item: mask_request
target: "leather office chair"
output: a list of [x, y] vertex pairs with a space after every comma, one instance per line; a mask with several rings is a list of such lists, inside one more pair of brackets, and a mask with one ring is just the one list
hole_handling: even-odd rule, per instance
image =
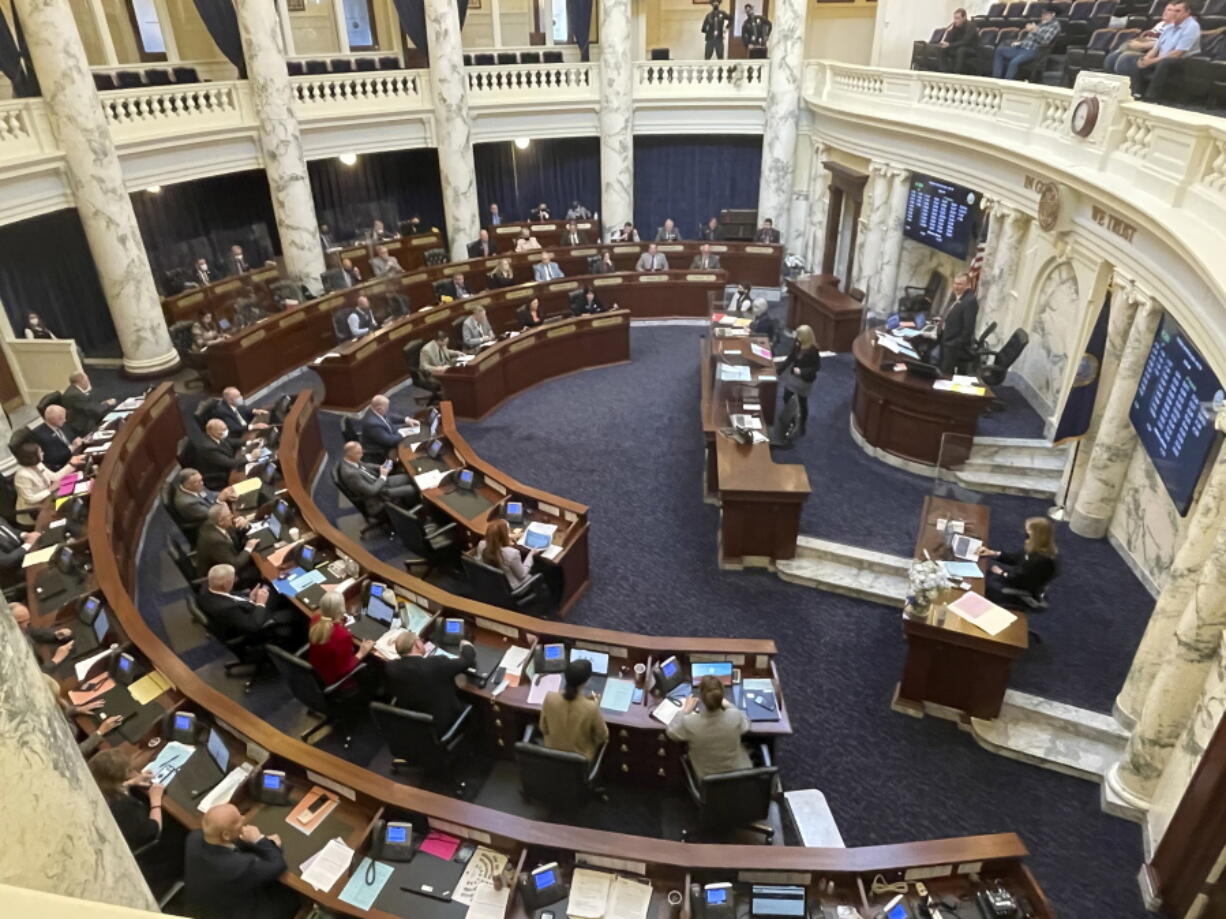
[[454, 297], [454, 287], [453, 282], [449, 279], [440, 279], [432, 282], [432, 289], [436, 302], [440, 302], [443, 297]]
[[47, 408], [53, 405], [63, 406], [61, 391], [53, 391], [47, 393], [37, 401], [37, 413], [41, 419], [45, 413]]
[[15, 453], [22, 444], [32, 441], [34, 438], [33, 430], [27, 426], [21, 426], [14, 429], [11, 434], [9, 440], [9, 448], [10, 452]]
[[344, 484], [339, 474], [340, 464], [331, 465], [330, 474], [331, 480], [338, 493], [345, 497], [359, 512], [365, 522], [360, 531], [360, 536], [364, 538], [373, 531], [385, 529], [387, 524], [384, 514], [372, 514], [368, 509], [365, 502], [349, 490]]
[[424, 262], [426, 266], [436, 266], [448, 263], [449, 257], [446, 249], [439, 247], [426, 250], [423, 256]]
[[301, 734], [300, 739], [309, 743], [309, 739], [328, 726], [336, 727], [341, 732], [344, 748], [349, 748], [354, 727], [366, 698], [360, 689], [347, 689], [346, 684], [358, 685], [357, 676], [367, 667], [364, 661], [334, 684], [325, 685], [308, 661], [275, 645], [270, 644], [265, 646], [273, 665], [286, 682], [292, 695], [311, 712], [321, 719], [320, 723]]
[[493, 53], [476, 53], [474, 56], [474, 62], [476, 66], [491, 66], [495, 64], [495, 57]]
[[331, 320], [335, 338], [338, 344], [348, 341], [351, 337], [347, 322], [351, 310], [345, 307], [338, 307], [331, 312]]
[[194, 467], [196, 454], [195, 446], [192, 440], [188, 435], [179, 439], [176, 446], [176, 460], [182, 468]]
[[195, 371], [195, 377], [182, 381], [184, 389], [206, 389], [209, 385], [209, 378], [205, 356], [201, 353], [193, 350], [192, 321], [182, 320], [172, 324], [168, 330], [171, 341], [184, 366]]
[[[360, 418], [353, 416], [345, 415], [341, 417], [340, 426], [343, 442], [354, 441], [361, 442], [360, 429]], [[363, 453], [363, 461], [379, 464], [383, 462], [386, 458], [384, 451], [380, 450], [377, 454]]]
[[198, 589], [206, 579], [197, 573], [195, 553], [185, 544], [186, 536], [180, 537], [170, 532], [167, 542], [167, 550], [173, 563], [183, 578], [188, 587], [193, 591]]
[[[1028, 333], [1019, 327], [997, 352], [984, 351], [980, 356], [979, 378], [989, 386], [1000, 386], [1006, 379], [1008, 370], [1026, 348], [1029, 340]], [[988, 408], [989, 412], [1004, 410], [1004, 403], [994, 399]], [[986, 366], [982, 366], [982, 359], [990, 356], [993, 362]]]
[[400, 59], [397, 56], [380, 56], [378, 60], [379, 70], [394, 70], [401, 69]]
[[545, 614], [549, 605], [548, 591], [539, 572], [532, 573], [526, 581], [513, 591], [502, 570], [488, 565], [479, 559], [465, 554], [459, 558], [468, 583], [478, 601], [510, 610], [535, 611]]
[[348, 73], [353, 72], [353, 64], [352, 60], [345, 58], [336, 58], [331, 60], [330, 65], [330, 69], [332, 73]]
[[143, 75], [137, 71], [123, 70], [116, 72], [115, 76], [117, 87], [121, 89], [132, 88], [136, 88], [144, 86]]
[[305, 74], [305, 67], [302, 61], [291, 60], [287, 62], [287, 71], [290, 76], [301, 76]]
[[178, 66], [171, 69], [175, 84], [188, 84], [201, 82], [199, 74], [195, 67], [183, 66]]
[[540, 64], [542, 60], [541, 52], [535, 51], [524, 51], [519, 53], [519, 64]]
[[92, 74], [95, 86], [98, 91], [104, 91], [113, 90], [117, 88], [113, 75], [106, 73], [98, 73], [96, 72]]
[[153, 86], [158, 86], [171, 85], [173, 82], [171, 74], [167, 69], [161, 68], [153, 68], [145, 70], [145, 79], [148, 85]]
[[556, 811], [575, 811], [593, 797], [605, 800], [606, 794], [597, 784], [608, 742], [603, 743], [591, 761], [577, 753], [550, 749], [535, 741], [536, 725], [527, 725], [522, 739], [515, 744], [515, 754], [520, 774], [522, 797], [544, 803]]
[[563, 63], [564, 59], [562, 51], [552, 50], [542, 52], [542, 61], [547, 64], [554, 63]]
[[376, 59], [372, 58], [358, 58], [355, 62], [355, 67], [357, 71], [364, 72], [368, 72], [377, 71], [378, 67], [378, 63]]
[[[440, 735], [431, 715], [379, 702], [371, 702], [370, 712], [378, 731], [386, 740], [393, 759], [392, 773], [405, 769], [419, 769], [430, 777], [444, 774], [457, 757], [467, 724], [471, 721], [473, 706], [467, 704], [455, 721]], [[456, 789], [457, 796], [462, 795], [465, 785], [457, 780]]]
[[682, 837], [685, 842], [698, 835], [723, 835], [746, 829], [761, 834], [768, 845], [773, 841], [774, 829], [764, 821], [768, 818], [777, 780], [778, 769], [771, 762], [768, 749], [763, 745], [759, 748], [764, 766], [710, 775], [700, 779], [695, 772], [688, 756], [683, 754], [682, 761], [686, 783], [691, 799], [699, 808], [699, 826], [694, 830], [683, 830]]
[[[161, 496], [161, 502], [168, 515], [176, 525], [189, 547], [194, 545], [199, 531], [199, 524], [193, 525], [184, 520], [176, 509], [173, 500], [177, 487], [173, 476], [171, 481], [164, 487]], [[194, 572], [194, 561], [191, 568]]]
[[[186, 600], [190, 618], [210, 636], [223, 645], [236, 659], [223, 665], [224, 674], [231, 677], [247, 677], [244, 686], [244, 692], [249, 693], [255, 680], [265, 671], [269, 669], [270, 661], [265, 649], [267, 628], [252, 635], [242, 635], [227, 637], [215, 627], [200, 607], [195, 596], [189, 593]], [[249, 668], [249, 672], [242, 674], [234, 673], [240, 668]]]
[[203, 434], [207, 423], [212, 417], [221, 401], [218, 397], [206, 397], [198, 403], [193, 415], [198, 430]]
[[456, 558], [460, 550], [455, 540], [455, 521], [450, 522], [441, 527], [423, 521], [421, 508], [411, 511], [393, 504], [387, 504], [387, 511], [393, 532], [401, 544], [410, 555], [405, 561], [406, 569], [412, 572], [414, 568], [424, 569], [423, 580], [439, 567], [454, 569]]
[[305, 72], [309, 75], [319, 75], [328, 73], [327, 62], [320, 60], [309, 60], [305, 62]]
[[670, 48], [654, 48], [650, 50], [650, 60], [657, 61], [665, 61], [670, 60]]
[[518, 55], [514, 52], [496, 52], [496, 63], [499, 65], [514, 65], [518, 63]]

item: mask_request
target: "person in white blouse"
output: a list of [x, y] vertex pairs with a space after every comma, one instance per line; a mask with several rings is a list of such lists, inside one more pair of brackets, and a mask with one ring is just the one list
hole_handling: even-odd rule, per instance
[[540, 249], [541, 245], [537, 239], [530, 234], [529, 230], [525, 226], [515, 241], [515, 251], [518, 252]]
[[18, 447], [15, 456], [19, 466], [14, 475], [14, 484], [17, 494], [16, 510], [19, 516], [34, 517], [44, 502], [55, 493], [65, 475], [75, 472], [77, 466], [84, 462], [84, 456], [74, 456], [67, 465], [56, 471], [49, 470], [43, 463], [42, 449], [37, 443], [27, 442]]
[[524, 552], [512, 542], [508, 524], [505, 519], [499, 518], [490, 522], [487, 527], [485, 537], [479, 542], [476, 550], [478, 558], [487, 565], [500, 569], [504, 574], [512, 590], [518, 590], [531, 576], [534, 561], [540, 550], [535, 549]]

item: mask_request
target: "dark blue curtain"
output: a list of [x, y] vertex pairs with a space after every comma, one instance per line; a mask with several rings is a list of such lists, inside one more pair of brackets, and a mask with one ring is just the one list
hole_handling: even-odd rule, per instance
[[88, 356], [119, 356], [116, 333], [80, 220], [76, 209], [66, 209], [0, 226], [0, 295], [15, 334], [22, 337], [28, 312], [36, 312], [58, 337], [74, 337]]
[[263, 170], [252, 170], [163, 186], [160, 193], [134, 192], [130, 196], [155, 278], [164, 295], [177, 292], [181, 285], [180, 271], [190, 268], [198, 257], [207, 258], [214, 267], [220, 267], [232, 244], [241, 245], [250, 265], [257, 265], [281, 252], [266, 174]]
[[600, 207], [600, 161], [599, 138], [595, 137], [535, 139], [526, 150], [520, 150], [511, 142], [474, 144], [478, 196], [482, 223], [486, 222], [490, 203], [498, 203], [504, 221], [528, 220], [530, 210], [542, 201], [548, 204], [554, 218], [562, 218], [572, 201], [578, 200], [595, 213]]
[[39, 95], [39, 86], [31, 64], [24, 39], [24, 35], [16, 9], [14, 7], [13, 14], [16, 33], [15, 38], [2, 9], [0, 12], [0, 70], [11, 82], [15, 97], [26, 97]]
[[245, 79], [247, 75], [236, 11], [231, 0], [194, 0], [195, 6], [211, 37], [227, 59], [237, 67], [239, 79]]
[[[403, 30], [415, 47], [424, 53], [428, 54], [428, 44], [424, 8], [424, 0], [393, 0]], [[458, 0], [458, 10], [461, 29], [465, 23], [468, 5], [468, 0]]]
[[361, 155], [354, 166], [346, 166], [334, 158], [308, 162], [308, 169], [318, 221], [329, 225], [336, 240], [353, 239], [377, 217], [389, 228], [394, 230], [400, 222], [416, 215], [421, 218], [423, 228], [437, 227], [442, 232], [445, 226], [437, 152], [431, 148]]
[[761, 136], [636, 136], [634, 144], [634, 190], [636, 226], [644, 239], [653, 236], [666, 217], [672, 217], [683, 238], [697, 238], [699, 227], [725, 208], [756, 208], [761, 162]]
[[589, 53], [591, 24], [593, 0], [566, 0], [567, 16], [571, 38], [579, 47], [581, 54], [581, 61], [590, 61]]

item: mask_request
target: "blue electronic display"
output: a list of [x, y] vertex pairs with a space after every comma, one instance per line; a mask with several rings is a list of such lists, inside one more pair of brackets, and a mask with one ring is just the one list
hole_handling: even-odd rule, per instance
[[727, 899], [727, 887], [719, 887], [715, 888], [706, 888], [706, 902], [710, 905], [717, 905], [725, 903]]
[[913, 174], [905, 210], [904, 235], [908, 237], [959, 259], [967, 259], [971, 246], [980, 196], [974, 191], [926, 176]]
[[263, 785], [264, 789], [277, 790], [281, 788], [282, 778], [279, 774], [269, 773], [263, 774]]
[[1186, 515], [1198, 482], [1215, 440], [1214, 414], [1222, 406], [1224, 397], [1222, 385], [1173, 318], [1166, 316], [1157, 332], [1130, 410], [1130, 420], [1180, 514]]
[[554, 870], [548, 869], [537, 873], [533, 877], [534, 883], [537, 890], [543, 890], [555, 884], [556, 882], [556, 876]]
[[559, 660], [563, 655], [563, 645], [550, 644], [545, 646], [544, 651], [545, 660]]
[[386, 834], [386, 841], [390, 843], [405, 843], [407, 838], [407, 831], [405, 826], [392, 825], [387, 827]]

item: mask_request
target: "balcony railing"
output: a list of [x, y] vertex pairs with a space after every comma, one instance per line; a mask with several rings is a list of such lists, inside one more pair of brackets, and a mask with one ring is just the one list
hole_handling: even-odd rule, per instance
[[599, 65], [592, 63], [551, 63], [465, 67], [464, 71], [467, 78], [470, 103], [476, 105], [522, 100], [540, 103], [552, 101], [596, 101], [599, 97]]
[[322, 117], [340, 114], [363, 114], [421, 108], [429, 105], [427, 71], [373, 71], [344, 74], [311, 75], [291, 78], [295, 99], [295, 108], [300, 118]]
[[696, 95], [716, 101], [737, 98], [766, 98], [769, 63], [764, 60], [742, 61], [717, 61], [641, 61], [634, 64], [634, 90], [636, 99], [652, 99], [690, 97]]
[[0, 101], [0, 162], [17, 162], [35, 159], [41, 156], [55, 155], [59, 152], [48, 123], [42, 99], [26, 98]]
[[99, 94], [103, 109], [117, 142], [160, 135], [177, 136], [187, 133], [199, 133], [224, 128], [244, 126], [253, 120], [248, 85], [244, 80], [137, 88], [103, 92]]

